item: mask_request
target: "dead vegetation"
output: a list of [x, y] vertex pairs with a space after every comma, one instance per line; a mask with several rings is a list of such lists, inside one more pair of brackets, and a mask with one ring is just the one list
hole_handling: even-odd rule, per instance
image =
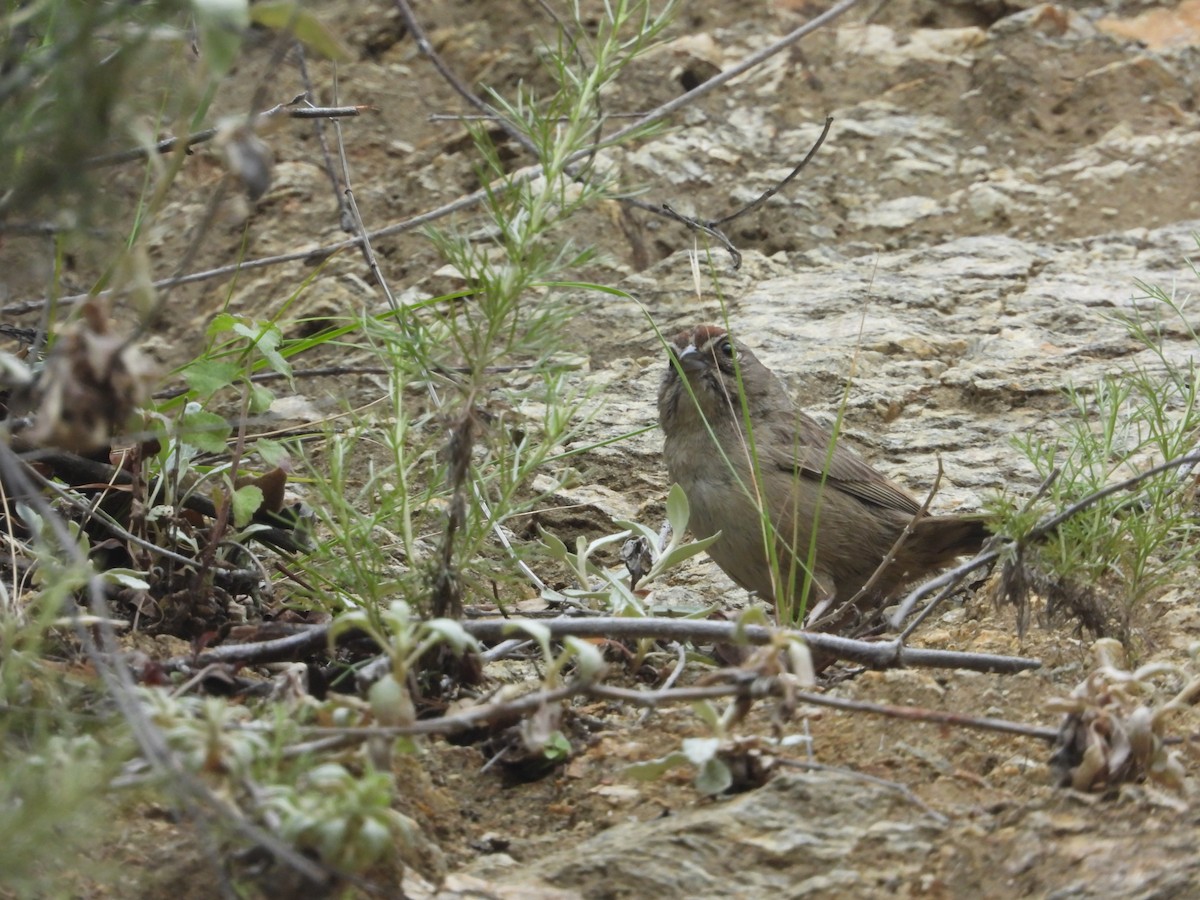
[[[704, 546], [686, 539], [687, 502], [636, 486], [633, 454], [619, 467], [646, 515], [593, 534], [594, 518], [538, 534], [517, 525], [588, 474], [588, 453], [612, 442], [589, 431], [599, 390], [579, 377], [582, 353], [602, 357], [612, 336], [579, 311], [623, 294], [581, 236], [604, 227], [603, 249], [640, 268], [704, 235], [714, 243], [709, 266], [738, 265], [743, 246], [772, 250], [773, 197], [794, 198], [831, 124], [817, 116], [805, 159], [773, 159], [770, 178], [729, 178], [737, 211], [721, 215], [644, 201], [601, 148], [641, 148], [656, 125], [675, 122], [775, 59], [817, 80], [800, 42], [856, 5], [841, 2], [800, 24], [787, 3], [772, 13], [791, 26], [733, 65], [698, 66], [710, 52], [655, 5], [615, 4], [615, 14], [522, 9], [510, 24], [538, 36], [540, 67], [501, 44], [480, 55], [478, 28], [419, 26], [427, 11], [400, 1], [355, 12], [341, 29], [339, 3], [278, 14], [259, 4], [254, 29], [199, 1], [164, 51], [148, 35], [184, 21], [138, 22], [126, 53], [142, 52], [153, 82], [184, 73], [169, 118], [217, 125], [128, 148], [132, 126], [96, 134], [83, 169], [117, 173], [87, 184], [14, 165], [13, 184], [0, 184], [0, 249], [42, 259], [10, 280], [8, 314], [41, 317], [6, 354], [8, 439], [0, 449], [5, 534], [3, 723], [10, 755], [0, 834], [65, 832], [112, 868], [143, 866], [129, 893], [150, 897], [191, 883], [195, 896], [419, 891], [503, 890], [522, 878], [458, 871], [495, 857], [544, 862], [531, 881], [587, 896], [614, 896], [591, 876], [555, 876], [548, 844], [565, 832], [583, 841], [624, 817], [644, 821], [762, 786], [791, 768], [836, 764], [887, 793], [951, 844], [977, 813], [1059, 802], [1037, 773], [1111, 802], [1188, 809], [1195, 656], [1133, 665], [1117, 644], [1089, 639], [1115, 634], [1139, 656], [1155, 642], [1146, 592], [1125, 597], [1128, 556], [1115, 552], [1102, 577], [1068, 581], [1037, 554], [1062, 523], [1100, 506], [1127, 523], [1147, 509], [1179, 520], [1155, 538], [1155, 592], [1192, 562], [1190, 524], [1191, 398], [1159, 398], [1180, 438], [1118, 487], [1113, 468], [1092, 488], [1040, 503], [1035, 484], [981, 556], [912, 591], [881, 631], [849, 637], [776, 627], [773, 609], [719, 610], [697, 599], [673, 606], [665, 587]], [[331, 57], [368, 82], [389, 64], [442, 106], [451, 89], [479, 119], [453, 116], [454, 150], [443, 122], [410, 147], [380, 95], [334, 76]], [[49, 22], [8, 13], [6, 116], [59, 77], [36, 49], [67, 38]], [[0, 856], [15, 896], [108, 889], [131, 876], [71, 867], [59, 878], [42, 873], [43, 853], [14, 841]], [[937, 878], [948, 886], [992, 863], [947, 856]], [[295, 78], [296, 100], [264, 108], [280, 65]], [[1033, 610], [1069, 620], [1018, 639]], [[389, 188], [387, 167], [420, 156], [424, 166]], [[114, 23], [83, 18], [69, 24], [114, 39]], [[963, 600], [963, 586], [1001, 562], [990, 584]], [[46, 788], [46, 771], [71, 765], [75, 780]], [[193, 303], [209, 285], [229, 284], [216, 306]], [[842, 662], [816, 683], [811, 654]], [[1174, 487], [1150, 496], [1144, 486], [1162, 472]], [[679, 188], [649, 184], [650, 196], [675, 199]], [[54, 212], [79, 203], [75, 223]]]

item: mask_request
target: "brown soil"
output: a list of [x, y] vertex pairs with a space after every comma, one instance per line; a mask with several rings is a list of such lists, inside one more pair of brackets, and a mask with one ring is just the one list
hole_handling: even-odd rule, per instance
[[[1160, 803], [1154, 792], [1134, 787], [1099, 799], [1050, 787], [1046, 745], [1030, 739], [804, 708], [816, 760], [897, 782], [952, 822], [922, 865], [923, 879], [899, 886], [871, 885], [863, 894], [1042, 896], [1086, 885], [1124, 867], [1163, 889], [1109, 879], [1113, 896], [1185, 896], [1188, 885], [1154, 882], [1197, 838], [1194, 815]], [[1195, 126], [1192, 86], [1165, 78], [1153, 61], [1109, 39], [1081, 40], [1065, 55], [1043, 41], [1076, 2], [977, 55], [972, 66], [912, 62], [897, 69], [839, 49], [832, 29], [812, 36], [787, 54], [781, 88], [764, 94], [718, 91], [698, 105], [717, 121], [728, 114], [731, 95], [780, 130], [812, 125], [836, 110], [880, 98], [912, 114], [935, 113], [949, 121], [962, 147], [986, 146], [988, 163], [1049, 170], [1118, 125], [1155, 137]], [[632, 818], [646, 821], [711, 803], [695, 793], [685, 772], [650, 784], [631, 784], [619, 771], [624, 762], [662, 756], [704, 729], [689, 710], [662, 710], [642, 723], [635, 712], [600, 702], [577, 708], [579, 756], [533, 782], [490, 769], [481, 750], [431, 742], [408, 770], [404, 804], [445, 855], [439, 868], [451, 872], [503, 851], [523, 866]], [[887, 180], [888, 161], [857, 151], [852, 134], [789, 190], [806, 202], [781, 203], [738, 223], [731, 236], [742, 250], [810, 251], [815, 226], [846, 254], [931, 244], [956, 236], [991, 232], [1047, 240], [1181, 221], [1200, 213], [1193, 185], [1197, 160], [1181, 156], [1136, 171], [1112, 190], [1073, 186], [1071, 208], [1044, 209], [1035, 204], [990, 218], [962, 212], [935, 213], [900, 231], [863, 223], [822, 196], [823, 184], [869, 185], [886, 200], [914, 195], [944, 196], [975, 181], [972, 175], [931, 169], [901, 184]], [[417, 52], [390, 3], [331, 1], [311, 4], [358, 57], [339, 70], [339, 101], [371, 105], [377, 112], [342, 122], [356, 198], [367, 227], [380, 227], [477, 189], [471, 144], [459, 123], [430, 120], [430, 114], [461, 111], [460, 100]], [[1045, 700], [1070, 692], [1089, 666], [1089, 638], [1062, 621], [1016, 637], [1012, 610], [995, 610], [982, 594], [922, 633], [923, 645], [1038, 657], [1044, 668], [1014, 677], [902, 671], [863, 674], [833, 689], [846, 697], [1055, 725]], [[301, 122], [272, 134], [277, 183], [246, 220], [231, 202], [191, 265], [193, 270], [344, 239], [316, 140]], [[518, 83], [545, 86], [532, 49], [549, 27], [535, 2], [454, 0], [416, 8], [440, 51], [465, 81], [511, 92]], [[209, 897], [214, 891], [205, 851], [151, 805], [131, 802], [119, 811], [122, 838], [97, 852], [122, 874], [79, 890], [80, 896]], [[232, 308], [262, 315], [278, 307], [310, 270], [301, 262], [245, 273], [237, 284], [210, 282], [177, 288], [155, 350], [166, 364], [188, 359], [200, 345], [205, 323], [232, 295]], [[612, 208], [609, 220], [594, 217], [580, 229], [608, 261], [581, 275], [610, 283], [690, 246], [692, 237], [673, 223]], [[694, 181], [657, 184], [642, 170], [650, 198], [716, 217], [769, 185], [796, 160], [700, 158]], [[719, 44], [784, 33], [821, 5], [792, 2], [734, 4], [713, 2], [686, 3], [671, 36], [712, 35]], [[709, 72], [702, 52], [673, 44], [636, 64], [606, 103], [611, 111], [644, 110], [666, 101]], [[211, 152], [200, 149], [176, 184], [175, 226], [155, 236], [153, 265], [164, 275], [182, 258], [189, 230], [224, 171]], [[904, 0], [886, 5], [875, 21], [898, 29], [983, 27], [1024, 3], [943, 4]], [[1180, 606], [1148, 602], [1135, 608], [1129, 630], [1139, 659], [1179, 652], [1200, 633], [1200, 618]], [[364, 301], [352, 280], [369, 278], [360, 257], [343, 252], [300, 301], [305, 316], [342, 314]], [[424, 237], [379, 239], [374, 248], [395, 292], [431, 279], [441, 263]], [[214, 105], [232, 112], [247, 108], [271, 48], [256, 48]], [[577, 318], [573, 343], [590, 351], [596, 366], [622, 354], [610, 346], [620, 336]], [[366, 381], [304, 385], [308, 398], [336, 409], [342, 398], [374, 399]], [[140, 173], [116, 170], [107, 191], [116, 222], [136, 197]], [[33, 268], [13, 272], [7, 285], [12, 299], [37, 295], [45, 273]], [[555, 886], [593, 897], [624, 896], [595, 879]], [[276, 77], [269, 103], [288, 99], [300, 90], [288, 67]], [[333, 103], [329, 66], [312, 64], [321, 103]], [[759, 709], [741, 731], [771, 733], [766, 709]], [[661, 498], [636, 481], [630, 501], [652, 507]], [[82, 289], [93, 269], [82, 256], [69, 276]], [[594, 473], [606, 485], [630, 484], [624, 470]], [[529, 163], [518, 147], [501, 143], [516, 167]]]

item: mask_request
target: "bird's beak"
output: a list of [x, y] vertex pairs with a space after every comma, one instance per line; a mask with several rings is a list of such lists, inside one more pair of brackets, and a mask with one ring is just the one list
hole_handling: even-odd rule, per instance
[[687, 347], [677, 353], [680, 366], [684, 373], [690, 374], [699, 372], [705, 369], [707, 366], [706, 362], [702, 355], [693, 344], [689, 344]]

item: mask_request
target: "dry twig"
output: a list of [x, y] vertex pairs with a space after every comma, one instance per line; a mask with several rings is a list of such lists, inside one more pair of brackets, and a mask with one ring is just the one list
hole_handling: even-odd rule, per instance
[[[857, 4], [861, 0], [843, 0], [772, 44], [748, 56], [739, 63], [646, 114], [628, 126], [597, 141], [600, 147], [616, 143], [670, 116], [721, 86], [759, 65], [840, 16]], [[498, 189], [515, 188], [540, 176], [543, 167], [535, 165], [509, 175], [503, 184], [492, 184], [420, 215], [366, 233], [371, 240], [413, 231], [444, 217], [477, 205]], [[359, 246], [359, 238], [307, 250], [248, 260], [199, 272], [173, 276], [153, 282], [154, 288], [165, 288], [230, 276], [243, 271], [297, 261], [323, 260], [343, 250]], [[41, 309], [46, 300], [42, 298], [34, 301], [21, 301], [0, 307], [0, 314], [15, 315]], [[583, 148], [567, 162], [574, 162], [592, 155], [597, 147]], [[90, 295], [81, 294], [57, 298], [59, 303], [79, 302]], [[98, 294], [103, 297], [111, 292], [103, 291]]]
[[[1012, 673], [1041, 667], [1040, 661], [1030, 658], [906, 647], [900, 641], [872, 642], [856, 640], [829, 634], [780, 629], [729, 622], [647, 617], [639, 618], [597, 616], [584, 618], [570, 617], [537, 620], [537, 627], [547, 630], [552, 640], [569, 636], [607, 638], [617, 640], [658, 639], [695, 642], [768, 644], [782, 637], [798, 637], [823, 654], [877, 668], [908, 666], [964, 669], [983, 672]], [[192, 658], [176, 658], [164, 664], [169, 670], [213, 663], [252, 664], [290, 658], [295, 654], [314, 651], [326, 638], [331, 626], [322, 625], [289, 637], [269, 641], [212, 648]], [[461, 626], [469, 634], [481, 641], [499, 641], [520, 632], [521, 619], [462, 620]]]
[[[176, 149], [181, 143], [188, 148], [214, 139], [221, 129], [213, 127], [196, 132], [182, 138], [172, 137], [163, 139], [149, 147], [140, 147], [90, 158], [86, 163], [87, 168], [99, 168], [147, 159], [155, 155], [165, 155]], [[279, 104], [254, 116], [255, 125], [259, 125], [281, 116], [299, 119], [321, 119], [359, 116], [364, 112], [374, 110], [368, 105], [326, 107], [297, 107], [293, 105], [304, 99], [302, 95], [289, 102]]]

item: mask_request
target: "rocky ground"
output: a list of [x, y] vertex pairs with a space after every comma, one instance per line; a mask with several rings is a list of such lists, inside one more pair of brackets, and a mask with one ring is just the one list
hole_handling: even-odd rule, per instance
[[[1198, 287], [1188, 263], [1200, 223], [1197, 4], [898, 1], [864, 5], [679, 113], [661, 135], [603, 157], [645, 199], [712, 219], [746, 203], [782, 179], [810, 148], [826, 115], [835, 119], [826, 144], [800, 178], [729, 232], [745, 259], [738, 272], [714, 249], [716, 279], [697, 297], [686, 252], [694, 239], [681, 225], [613, 205], [578, 226], [603, 253], [586, 277], [623, 288], [637, 301], [581, 296], [571, 339], [590, 359], [578, 378], [599, 389], [600, 407], [580, 441], [593, 442], [654, 421], [653, 396], [664, 363], [651, 324], [666, 332], [723, 314], [816, 415], [832, 416], [846, 396], [846, 429], [880, 469], [923, 496], [941, 459], [945, 469], [937, 510], [976, 510], [1001, 488], [1028, 496], [1038, 479], [1010, 444], [1014, 434], [1051, 431], [1065, 404], [1060, 390], [1136, 364], [1157, 365], [1112, 314], [1134, 310], [1141, 280], [1187, 295]], [[1200, 891], [1199, 833], [1191, 795], [1135, 785], [1101, 798], [1051, 786], [1046, 745], [1035, 740], [804, 708], [788, 727], [811, 738], [811, 760], [848, 771], [783, 772], [765, 787], [724, 801], [702, 800], [685, 775], [646, 785], [622, 777], [622, 764], [664, 754], [701, 728], [689, 710], [662, 711], [645, 721], [599, 702], [585, 711], [606, 724], [566, 768], [535, 783], [509, 784], [480, 771], [478, 751], [431, 745], [411, 778], [452, 896], [550, 897], [1003, 896], [1185, 897]], [[370, 229], [397, 221], [475, 189], [471, 147], [459, 123], [429, 120], [462, 107], [416, 49], [389, 3], [312, 3], [357, 56], [339, 71], [340, 100], [379, 109], [342, 125], [358, 203]], [[1067, 694], [1086, 673], [1091, 637], [1070, 620], [1035, 626], [1019, 639], [1012, 609], [996, 609], [983, 591], [937, 615], [920, 633], [920, 645], [1036, 656], [1044, 667], [1015, 677], [918, 670], [867, 673], [830, 688], [840, 696], [1056, 725], [1046, 699]], [[772, 42], [825, 6], [792, 0], [747, 4], [685, 2], [664, 46], [632, 67], [607, 103], [613, 112], [650, 109]], [[277, 180], [253, 210], [231, 208], [194, 262], [195, 269], [333, 243], [345, 238], [312, 132], [299, 125], [271, 136]], [[551, 28], [535, 3], [457, 1], [416, 6], [441, 53], [466, 80], [505, 89], [541, 78], [529, 49]], [[564, 540], [602, 534], [614, 517], [658, 521], [666, 486], [655, 432], [594, 450], [578, 462], [581, 484], [555, 499], [576, 512], [541, 519]], [[164, 361], [189, 358], [216, 309], [268, 310], [312, 272], [300, 261], [177, 289], [168, 328], [151, 340]], [[1136, 658], [1183, 661], [1200, 628], [1192, 587], [1182, 580], [1124, 613]], [[167, 826], [136, 808], [117, 856], [133, 891], [147, 897], [179, 886], [204, 859], [145, 839]], [[222, 167], [204, 150], [184, 166], [173, 216], [154, 236], [155, 264], [170, 273]], [[299, 300], [309, 316], [383, 306], [358, 255], [332, 258]], [[453, 281], [422, 237], [383, 238], [375, 246], [394, 291], [412, 297], [439, 292]], [[745, 606], [745, 596], [705, 559], [695, 559], [659, 592], [661, 599]], [[34, 266], [10, 268], [9, 301], [38, 294], [40, 256], [12, 242], [0, 250]], [[347, 393], [370, 399], [372, 383], [303, 385], [313, 407], [334, 411]], [[217, 101], [242, 110], [266, 59], [265, 48]], [[1186, 362], [1196, 347], [1176, 322], [1164, 333], [1167, 357]], [[139, 175], [115, 174], [111, 202], [126, 205]], [[314, 66], [321, 102], [332, 101], [328, 68]], [[271, 103], [299, 92], [288, 71]], [[746, 733], [770, 733], [765, 711], [750, 720]]]

